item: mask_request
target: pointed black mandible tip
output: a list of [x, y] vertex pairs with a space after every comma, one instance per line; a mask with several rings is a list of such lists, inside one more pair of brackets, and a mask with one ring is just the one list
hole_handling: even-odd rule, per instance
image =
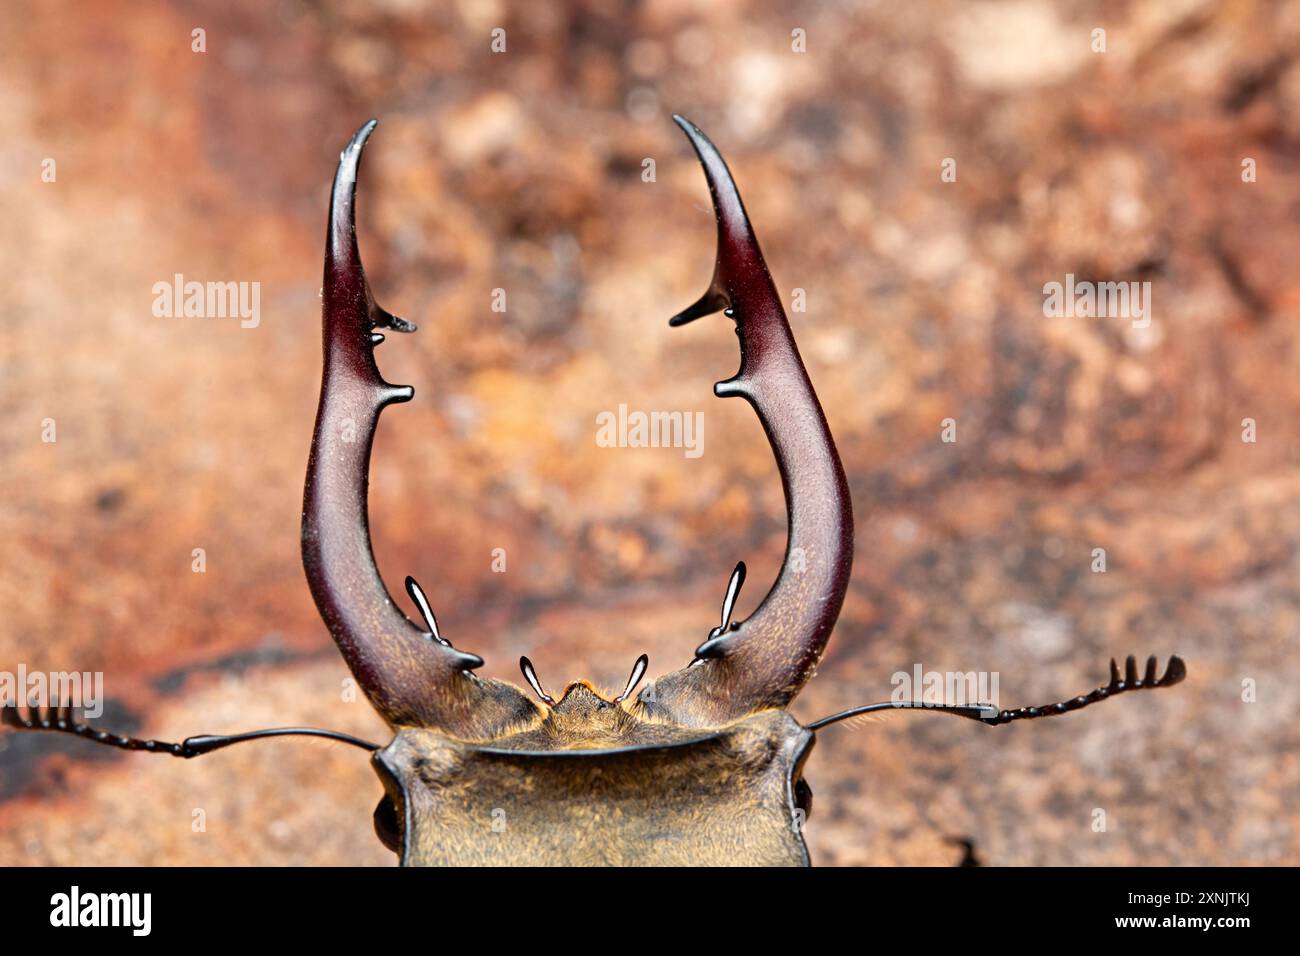
[[686, 135], [694, 140], [697, 136], [706, 140], [707, 138], [695, 123], [682, 115], [674, 112], [672, 116], [673, 121], [686, 133]]
[[338, 194], [341, 186], [354, 187], [362, 151], [367, 141], [377, 125], [377, 119], [372, 118], [360, 127], [341, 152], [334, 185], [335, 199], [340, 198]]
[[724, 262], [744, 263], [766, 271], [758, 245], [738, 190], [727, 164], [711, 140], [692, 122], [680, 114], [673, 114], [673, 119], [690, 141], [704, 171], [709, 188], [718, 227], [718, 238], [714, 272], [709, 286], [699, 299], [669, 320], [670, 327], [679, 327], [707, 315], [722, 311], [732, 306], [728, 291], [728, 280], [737, 277], [727, 274]]
[[330, 229], [327, 250], [327, 266], [331, 264], [336, 268], [360, 271], [359, 263], [350, 261], [359, 258], [355, 240], [355, 224], [354, 201], [361, 155], [367, 140], [377, 125], [377, 120], [372, 118], [361, 126], [341, 152], [332, 187], [330, 205]]
[[686, 135], [697, 155], [706, 176], [720, 224], [730, 230], [734, 229], [737, 236], [749, 232], [749, 224], [734, 181], [728, 166], [717, 148], [707, 135], [695, 124], [679, 114], [673, 114], [674, 121]]
[[349, 142], [344, 152], [359, 151], [365, 144], [367, 140], [377, 126], [378, 122], [377, 118], [372, 118], [361, 125]]
[[[721, 156], [711, 139], [692, 121], [680, 114], [674, 113], [671, 118], [685, 134], [705, 166], [706, 172], [710, 172], [711, 161], [714, 157], [721, 162]], [[726, 167], [724, 162], [722, 171], [726, 172]]]

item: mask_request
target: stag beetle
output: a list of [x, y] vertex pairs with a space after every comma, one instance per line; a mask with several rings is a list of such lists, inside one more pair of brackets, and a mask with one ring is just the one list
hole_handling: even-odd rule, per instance
[[702, 297], [669, 321], [677, 327], [721, 310], [735, 325], [742, 359], [736, 376], [714, 385], [715, 396], [741, 396], [754, 408], [775, 454], [787, 504], [788, 540], [785, 561], [771, 590], [748, 619], [731, 620], [746, 568], [737, 564], [726, 589], [720, 619], [687, 666], [654, 681], [632, 698], [649, 662], [640, 656], [623, 691], [613, 696], [582, 680], [569, 684], [557, 699], [547, 693], [527, 657], [520, 667], [537, 700], [511, 684], [475, 675], [483, 660], [444, 639], [421, 587], [409, 576], [404, 583], [424, 625], [409, 620], [387, 592], [373, 558], [367, 520], [368, 470], [374, 432], [383, 408], [413, 399], [413, 388], [385, 382], [374, 359], [384, 332], [414, 332], [415, 326], [378, 306], [369, 288], [356, 243], [354, 201], [360, 155], [377, 122], [365, 123], [342, 152], [332, 188], [323, 282], [323, 377], [305, 488], [301, 542], [304, 567], [317, 606], [354, 677], [395, 734], [385, 747], [326, 729], [286, 728], [164, 742], [112, 735], [79, 721], [73, 708], [56, 702], [4, 708], [5, 723], [18, 729], [66, 732], [122, 748], [191, 758], [238, 742], [278, 735], [318, 735], [367, 749], [386, 792], [375, 813], [376, 834], [405, 864], [809, 864], [802, 828], [811, 801], [802, 771], [818, 730], [851, 716], [901, 706], [966, 717], [988, 726], [1072, 711], [1126, 691], [1177, 684], [1186, 674], [1178, 656], [1158, 678], [1153, 657], [1141, 677], [1131, 656], [1122, 675], [1112, 659], [1109, 684], [1055, 705], [1000, 711], [990, 704], [873, 703], [802, 725], [786, 710], [821, 658], [845, 597], [852, 561], [854, 524], [845, 472], [731, 173], [713, 143], [689, 121], [674, 116], [703, 165], [718, 222], [717, 254], [712, 280]]

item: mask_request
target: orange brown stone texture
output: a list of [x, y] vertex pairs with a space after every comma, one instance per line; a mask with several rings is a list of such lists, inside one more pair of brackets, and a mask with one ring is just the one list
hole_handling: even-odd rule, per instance
[[[954, 864], [965, 836], [988, 864], [1256, 864], [1300, 861], [1300, 652], [1300, 276], [1291, 264], [1300, 239], [1300, 4], [1259, 2], [719, 3], [379, 3], [87, 4], [16, 2], [1, 6], [0, 289], [0, 661], [105, 673], [108, 727], [159, 738], [311, 723], [385, 740], [367, 704], [343, 700], [344, 667], [314, 611], [297, 555], [301, 492], [319, 380], [319, 290], [328, 188], [339, 150], [364, 119], [379, 116], [357, 195], [362, 250], [380, 303], [421, 326], [379, 350], [387, 379], [416, 386], [416, 400], [386, 413], [377, 440], [370, 511], [379, 564], [392, 588], [412, 573], [433, 599], [445, 636], [488, 660], [482, 673], [511, 680], [525, 651], [551, 688], [581, 676], [613, 688], [643, 651], [656, 674], [681, 666], [712, 625], [733, 563], [751, 566], [738, 614], [749, 613], [781, 562], [785, 519], [775, 465], [749, 408], [709, 392], [736, 368], [735, 338], [721, 317], [671, 331], [666, 320], [706, 285], [716, 238], [702, 175], [668, 113], [681, 111], [707, 130], [730, 161], [783, 296], [805, 289], [807, 308], [790, 319], [844, 459], [858, 514], [855, 579], [826, 658], [792, 710], [803, 720], [889, 696], [896, 670], [997, 670], [1004, 707], [1056, 700], [1103, 683], [1109, 656], [1183, 655], [1188, 682], [1060, 718], [994, 729], [922, 714], [823, 730], [807, 768], [816, 801], [806, 834], [819, 864]], [[359, 751], [317, 740], [275, 740], [184, 762], [39, 735], [0, 737], [0, 863], [393, 863], [369, 823], [381, 787]], [[595, 416], [618, 407], [705, 412], [705, 453], [597, 447]], [[261, 323], [154, 317], [152, 285], [179, 272], [188, 279], [261, 282]], [[1152, 321], [1044, 317], [1042, 285], [1065, 277], [1152, 282]], [[489, 50], [494, 27], [506, 29], [506, 53]], [[944, 418], [956, 420], [957, 442], [939, 441]], [[193, 548], [205, 548], [207, 572], [191, 572]], [[507, 312], [490, 310], [494, 288], [507, 290]], [[956, 159], [957, 182], [941, 182], [943, 159]]]

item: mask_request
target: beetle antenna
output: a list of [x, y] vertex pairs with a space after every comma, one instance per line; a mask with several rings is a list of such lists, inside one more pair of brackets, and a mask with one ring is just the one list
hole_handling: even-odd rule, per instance
[[77, 720], [72, 705], [62, 706], [56, 701], [51, 707], [28, 706], [25, 716], [17, 705], [0, 707], [0, 722], [17, 730], [53, 731], [68, 733], [99, 743], [127, 750], [169, 754], [176, 757], [192, 758], [241, 742], [277, 736], [317, 736], [352, 745], [372, 752], [379, 749], [379, 745], [341, 732], [321, 729], [296, 727], [266, 729], [231, 735], [198, 735], [189, 737], [179, 743], [144, 739], [110, 733]]
[[1126, 660], [1125, 673], [1122, 680], [1115, 659], [1110, 661], [1110, 682], [1089, 693], [1053, 704], [999, 711], [992, 704], [954, 705], [933, 705], [915, 701], [878, 703], [855, 708], [820, 719], [807, 725], [807, 729], [814, 731], [834, 723], [870, 712], [894, 709], [916, 709], [952, 714], [975, 720], [989, 726], [995, 726], [1023, 719], [1030, 719], [1058, 715], [1080, 709], [1127, 691], [1173, 686], [1186, 678], [1186, 665], [1179, 656], [1171, 656], [1164, 675], [1157, 677], [1157, 659], [1153, 656], [1148, 658], [1144, 675], [1139, 679], [1135, 656], [1130, 655]]
[[619, 696], [615, 698], [614, 702], [619, 703], [627, 699], [643, 677], [648, 667], [648, 656], [644, 653], [637, 658], [624, 690]]
[[526, 656], [521, 656], [520, 665], [523, 675], [533, 690], [544, 703], [554, 706], [555, 700], [543, 690], [532, 663]]
[[822, 718], [806, 725], [807, 730], [815, 731], [832, 724], [855, 717], [879, 711], [906, 710], [922, 710], [932, 712], [952, 714], [988, 722], [999, 715], [997, 708], [990, 704], [954, 705], [938, 705], [915, 701], [886, 701], [857, 707]]

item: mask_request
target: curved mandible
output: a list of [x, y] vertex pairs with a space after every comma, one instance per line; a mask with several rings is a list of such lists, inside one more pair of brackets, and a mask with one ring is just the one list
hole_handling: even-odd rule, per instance
[[535, 717], [539, 710], [517, 689], [503, 682], [481, 680], [470, 672], [484, 662], [475, 655], [459, 651], [431, 631], [420, 630], [394, 603], [377, 570], [370, 541], [367, 512], [369, 463], [378, 416], [386, 406], [411, 400], [413, 388], [388, 384], [379, 373], [373, 351], [385, 338], [376, 328], [408, 333], [416, 327], [377, 306], [362, 267], [355, 231], [354, 195], [362, 150], [377, 121], [371, 120], [359, 130], [341, 154], [332, 190], [322, 293], [324, 359], [320, 400], [305, 486], [301, 545], [304, 568], [317, 607], [350, 668], [373, 705], [390, 725], [430, 727], [473, 740], [493, 736], [506, 726]]
[[737, 375], [714, 386], [715, 396], [743, 396], [756, 411], [773, 451], [781, 476], [788, 514], [788, 541], [783, 566], [770, 591], [750, 617], [739, 623], [724, 622], [698, 650], [691, 666], [657, 680], [637, 698], [644, 708], [689, 724], [718, 725], [758, 710], [786, 705], [809, 679], [827, 643], [847, 591], [853, 552], [853, 522], [849, 487], [827, 423], [801, 359], [781, 303], [731, 174], [717, 149], [693, 123], [674, 116], [695, 149], [707, 177], [718, 223], [718, 247], [713, 279], [702, 297], [670, 321], [675, 327], [720, 310], [735, 321], [742, 359]]

